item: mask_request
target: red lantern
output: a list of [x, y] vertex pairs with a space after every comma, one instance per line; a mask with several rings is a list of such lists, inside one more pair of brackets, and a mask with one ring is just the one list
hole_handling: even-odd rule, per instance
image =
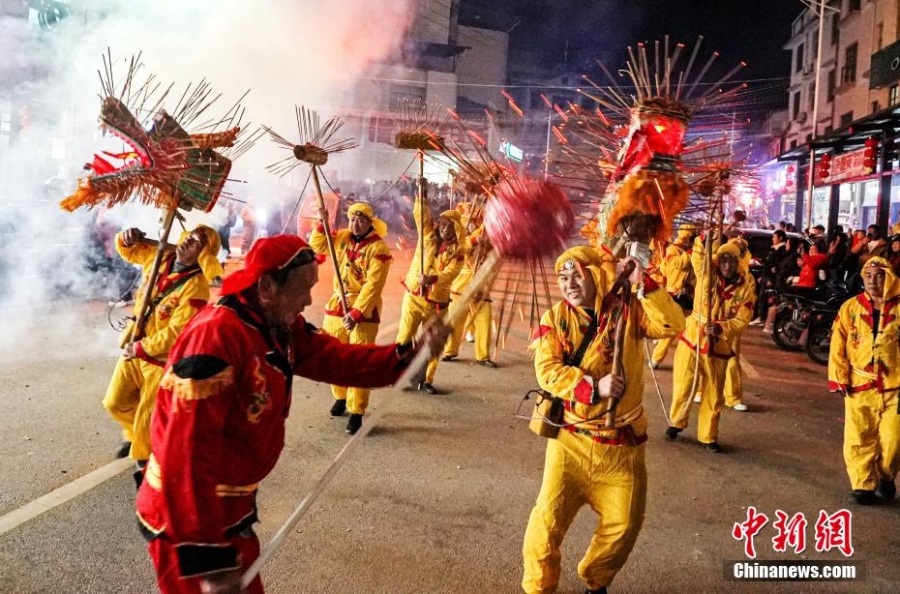
[[876, 165], [876, 153], [878, 142], [875, 138], [870, 137], [866, 139], [864, 144], [865, 148], [863, 154], [863, 166], [870, 170], [870, 172], [874, 172]]
[[820, 159], [819, 166], [819, 176], [821, 180], [826, 180], [830, 175], [830, 171], [831, 161], [832, 157], [830, 153], [824, 153]]

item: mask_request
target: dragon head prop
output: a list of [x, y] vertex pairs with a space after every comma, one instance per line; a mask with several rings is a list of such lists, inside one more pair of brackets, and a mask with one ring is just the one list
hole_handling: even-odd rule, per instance
[[[184, 130], [216, 100], [209, 98], [211, 91], [205, 80], [187, 91], [171, 114], [161, 107], [171, 86], [159, 98], [154, 97], [153, 76], [142, 85], [136, 85], [133, 80], [140, 66], [133, 57], [127, 76], [118, 90], [113, 83], [112, 73], [104, 55], [106, 78], [101, 74], [103, 92], [99, 121], [101, 129], [120, 139], [126, 146], [122, 152], [101, 151], [84, 168], [86, 174], [78, 180], [78, 189], [59, 204], [64, 210], [71, 211], [83, 206], [90, 208], [100, 205], [111, 207], [125, 202], [133, 197], [143, 203], [166, 209], [180, 208], [186, 210], [196, 209], [207, 213], [214, 207], [230, 172], [233, 154], [227, 156], [216, 149], [231, 149], [242, 152], [249, 148], [248, 142], [237, 143], [241, 126], [230, 126], [241, 111], [237, 104], [220, 120], [201, 127], [208, 132], [191, 134]], [[221, 124], [226, 124], [221, 132], [214, 129]], [[143, 107], [148, 104], [153, 105], [148, 111]]]

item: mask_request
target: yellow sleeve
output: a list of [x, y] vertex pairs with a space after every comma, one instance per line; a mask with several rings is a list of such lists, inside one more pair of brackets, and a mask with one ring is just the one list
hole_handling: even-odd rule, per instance
[[753, 307], [755, 299], [755, 295], [753, 290], [749, 284], [745, 282], [745, 285], [740, 292], [736, 292], [732, 298], [739, 301], [736, 315], [728, 319], [716, 319], [716, 323], [722, 328], [723, 333], [720, 338], [731, 344], [735, 338], [747, 328], [753, 316]]
[[681, 307], [674, 302], [667, 292], [660, 288], [648, 294], [640, 301], [644, 314], [642, 325], [645, 336], [655, 339], [668, 338], [676, 336], [685, 328], [685, 319]]
[[353, 305], [353, 309], [357, 309], [365, 314], [369, 314], [373, 304], [380, 297], [387, 280], [392, 259], [388, 245], [382, 240], [372, 245], [373, 253], [369, 260], [366, 271], [366, 279]]
[[[184, 327], [196, 313], [206, 305], [210, 295], [208, 283], [203, 275], [199, 274], [184, 284], [179, 290], [179, 301], [170, 318], [157, 332], [143, 337], [140, 341], [141, 348], [149, 355], [156, 358], [164, 358], [171, 349]], [[157, 315], [156, 311], [151, 315]]]
[[327, 254], [327, 243], [326, 234], [318, 229], [321, 223], [317, 221], [311, 232], [309, 240], [310, 247], [318, 254]]
[[129, 247], [126, 247], [123, 242], [123, 233], [117, 233], [115, 240], [115, 244], [116, 250], [122, 258], [128, 262], [144, 267], [151, 266], [157, 254], [157, 247], [143, 243], [136, 243]]
[[532, 346], [535, 353], [535, 369], [537, 380], [541, 388], [554, 395], [572, 401], [576, 401], [574, 392], [575, 388], [585, 378], [585, 373], [578, 367], [569, 366], [564, 364], [564, 353], [562, 345], [556, 334], [557, 328], [554, 311], [550, 310], [542, 316], [540, 330], [540, 337], [535, 340]]
[[435, 284], [436, 290], [442, 293], [449, 292], [454, 281], [461, 271], [464, 260], [464, 252], [462, 247], [457, 244], [457, 249], [453, 255], [449, 256], [449, 260], [446, 265], [437, 273], [437, 280]]
[[828, 385], [830, 391], [835, 392], [850, 386], [850, 362], [846, 352], [847, 346], [847, 340], [851, 329], [849, 321], [850, 317], [850, 310], [853, 306], [854, 299], [851, 300], [842, 305], [833, 324], [828, 365]]

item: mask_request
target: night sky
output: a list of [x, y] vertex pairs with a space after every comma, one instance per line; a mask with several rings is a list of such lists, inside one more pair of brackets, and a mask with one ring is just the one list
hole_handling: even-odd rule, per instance
[[802, 12], [803, 6], [799, 0], [472, 0], [462, 0], [461, 21], [467, 24], [484, 23], [486, 27], [507, 30], [511, 27], [511, 49], [528, 51], [535, 54], [545, 67], [566, 62], [576, 71], [582, 70], [595, 58], [600, 58], [612, 65], [622, 64], [624, 48], [638, 41], [660, 39], [668, 33], [673, 41], [682, 41], [691, 47], [699, 34], [704, 36], [703, 49], [721, 51], [721, 61], [730, 67], [741, 61], [749, 63], [744, 78], [788, 78], [790, 57], [781, 47], [788, 41], [792, 21]]

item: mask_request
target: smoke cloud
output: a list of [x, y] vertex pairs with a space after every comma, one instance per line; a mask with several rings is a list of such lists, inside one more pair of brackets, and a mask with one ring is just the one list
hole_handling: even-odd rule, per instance
[[[349, 105], [345, 96], [356, 78], [392, 57], [411, 24], [416, 3], [412, 0], [350, 0], [339, 2], [267, 0], [155, 1], [72, 0], [69, 15], [39, 33], [23, 14], [0, 15], [0, 113], [10, 110], [12, 134], [8, 143], [0, 142], [0, 312], [5, 330], [0, 336], [0, 357], [25, 357], [35, 328], [53, 324], [53, 334], [80, 338], [79, 356], [91, 352], [114, 352], [117, 339], [111, 330], [84, 326], [85, 313], [66, 315], [73, 304], [97, 297], [94, 276], [85, 271], [84, 244], [93, 215], [87, 212], [65, 213], [56, 204], [75, 188], [82, 166], [111, 141], [100, 136], [97, 126], [100, 86], [97, 72], [109, 47], [116, 77], [124, 77], [130, 58], [140, 52], [145, 74], [153, 73], [162, 84], [176, 83], [164, 106], [176, 104], [185, 86], [206, 78], [221, 97], [210, 110], [212, 116], [222, 116], [247, 89], [245, 122], [269, 125], [291, 139], [297, 131], [292, 109], [300, 103], [317, 110], [324, 120], [334, 108]], [[239, 199], [286, 184], [263, 170], [264, 166], [285, 156], [266, 137], [234, 164], [230, 177], [242, 181], [225, 187]], [[160, 215], [151, 208], [130, 205], [105, 212], [104, 221], [123, 227], [138, 226], [153, 236]], [[190, 214], [187, 226], [200, 222], [216, 225], [225, 214], [219, 207], [209, 215]], [[104, 318], [95, 310], [91, 318]], [[40, 355], [49, 356], [44, 344]]]

